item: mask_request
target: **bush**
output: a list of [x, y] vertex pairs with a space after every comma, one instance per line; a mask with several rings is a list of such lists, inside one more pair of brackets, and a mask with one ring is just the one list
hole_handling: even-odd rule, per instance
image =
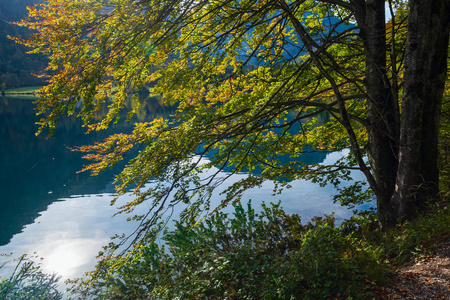
[[110, 299], [303, 299], [335, 297], [351, 297], [355, 299], [367, 297], [367, 282], [371, 281], [367, 274], [374, 278], [384, 271], [379, 267], [377, 254], [361, 246], [357, 239], [333, 226], [333, 217], [318, 218], [306, 225], [302, 225], [299, 215], [286, 215], [278, 204], [263, 205], [261, 213], [257, 214], [249, 205], [246, 210], [239, 204], [234, 204], [235, 211], [233, 219], [221, 212], [216, 213], [204, 221], [191, 226], [177, 222], [175, 230], [164, 234], [165, 245], [160, 246], [154, 241], [143, 242], [125, 255], [105, 258], [97, 267], [96, 272], [90, 277], [79, 280], [80, 285], [74, 288], [74, 293], [83, 298]]

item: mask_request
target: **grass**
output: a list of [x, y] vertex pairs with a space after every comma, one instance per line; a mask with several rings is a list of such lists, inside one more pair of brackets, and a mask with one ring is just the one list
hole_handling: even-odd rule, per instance
[[428, 255], [434, 251], [442, 243], [450, 240], [450, 209], [449, 202], [441, 202], [431, 206], [428, 212], [424, 213], [416, 219], [410, 222], [406, 222], [388, 230], [381, 232], [373, 231], [370, 238], [372, 244], [378, 244], [383, 248], [385, 257], [392, 265], [401, 264], [406, 261], [419, 259]]
[[33, 94], [37, 92], [42, 87], [40, 86], [31, 86], [29, 87], [24, 87], [12, 89], [5, 90], [5, 94], [11, 95], [22, 94]]
[[[10, 99], [19, 100], [34, 101], [38, 99], [38, 96], [33, 94], [6, 94], [5, 96]], [[1, 99], [1, 94], [0, 97]]]

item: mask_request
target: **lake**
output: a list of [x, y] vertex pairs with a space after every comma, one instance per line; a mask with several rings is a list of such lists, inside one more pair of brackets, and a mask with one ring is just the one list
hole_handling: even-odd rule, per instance
[[[43, 258], [42, 267], [47, 272], [61, 274], [63, 280], [80, 276], [85, 272], [93, 269], [96, 261], [95, 257], [102, 246], [108, 244], [112, 235], [132, 232], [136, 227], [135, 223], [126, 221], [125, 215], [111, 216], [117, 211], [116, 207], [132, 199], [130, 195], [123, 195], [114, 207], [109, 205], [114, 196], [114, 187], [112, 183], [116, 170], [108, 170], [98, 176], [92, 177], [85, 173], [76, 174], [87, 161], [83, 160], [80, 153], [71, 152], [67, 147], [87, 144], [105, 137], [113, 131], [129, 131], [129, 124], [120, 124], [108, 131], [86, 136], [79, 120], [72, 118], [63, 118], [51, 138], [47, 139], [43, 136], [35, 137], [37, 117], [31, 100], [18, 98], [0, 98], [0, 205], [0, 253], [13, 253], [17, 257], [24, 253], [35, 254]], [[337, 219], [342, 220], [351, 216], [352, 212], [332, 202], [333, 189], [329, 187], [322, 188], [315, 184], [301, 180], [292, 182], [292, 188], [277, 196], [271, 198], [273, 183], [267, 182], [260, 188], [249, 191], [245, 194], [244, 201], [251, 199], [254, 208], [258, 208], [261, 202], [278, 202], [281, 198], [282, 206], [286, 212], [299, 214], [305, 222], [314, 216], [328, 214], [334, 211]], [[166, 116], [171, 112], [170, 108], [162, 107], [155, 98], [143, 102], [143, 108], [136, 117], [142, 121], [158, 116]], [[332, 163], [346, 153], [313, 153], [301, 158], [304, 163]], [[0, 270], [0, 277], [7, 276], [14, 266], [8, 265]], [[136, 213], [145, 212], [148, 208], [145, 202], [136, 209]], [[242, 178], [246, 174], [237, 174], [232, 177], [230, 182]], [[216, 192], [212, 203], [220, 203], [220, 198]], [[355, 173], [356, 178], [361, 180], [362, 176]], [[173, 216], [179, 214], [179, 207]]]

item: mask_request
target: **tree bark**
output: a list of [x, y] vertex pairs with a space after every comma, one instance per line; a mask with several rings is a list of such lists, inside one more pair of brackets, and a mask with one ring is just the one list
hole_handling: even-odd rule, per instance
[[428, 196], [436, 196], [438, 192], [438, 186], [439, 172], [437, 168], [438, 138], [439, 118], [445, 82], [448, 50], [449, 30], [449, 0], [409, 0], [408, 31], [404, 67], [404, 83], [400, 133], [399, 156], [399, 165], [396, 178], [395, 190], [389, 205], [389, 215], [385, 222], [387, 226], [400, 220], [409, 219], [414, 216], [417, 210], [424, 207]]
[[387, 76], [386, 61], [387, 48], [386, 43], [385, 16], [385, 1], [381, 0], [369, 0], [365, 1], [356, 1], [355, 15], [360, 29], [360, 36], [364, 45], [366, 62], [365, 79], [364, 81], [368, 98], [367, 102], [369, 127], [368, 132], [369, 143], [367, 148], [372, 172], [377, 186], [373, 189], [377, 198], [377, 209], [381, 217], [388, 215], [390, 210], [389, 202], [394, 191], [396, 173], [397, 169], [398, 145], [397, 146], [399, 122], [396, 118], [398, 114], [392, 93], [390, 82]]
[[428, 57], [427, 64], [428, 64], [424, 78], [425, 82], [424, 101], [425, 101], [423, 117], [422, 146], [421, 174], [426, 185], [425, 196], [437, 197], [439, 190], [438, 148], [439, 125], [445, 82], [447, 74], [447, 66], [450, 24], [450, 1], [435, 1], [432, 8], [431, 15], [429, 36], [434, 43], [429, 45]]

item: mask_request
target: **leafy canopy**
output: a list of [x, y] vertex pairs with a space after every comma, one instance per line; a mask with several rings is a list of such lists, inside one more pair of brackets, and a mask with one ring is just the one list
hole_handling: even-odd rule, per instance
[[[145, 200], [151, 205], [147, 215], [134, 217], [142, 222], [140, 233], [145, 233], [156, 224], [163, 211], [181, 202], [189, 203], [182, 216], [186, 220], [195, 220], [202, 209], [209, 208], [209, 198], [214, 188], [223, 181], [217, 174], [226, 167], [232, 167], [233, 173], [249, 170], [249, 177], [230, 186], [224, 193], [223, 205], [238, 200], [244, 190], [259, 185], [265, 180], [285, 180], [277, 188], [282, 189], [289, 180], [304, 178], [338, 185], [341, 179], [349, 179], [349, 170], [361, 168], [370, 179], [370, 173], [365, 161], [367, 137], [365, 89], [363, 82], [364, 58], [362, 46], [347, 1], [223, 0], [218, 1], [130, 0], [51, 0], [29, 8], [29, 18], [19, 24], [37, 30], [32, 39], [21, 42], [33, 48], [31, 52], [42, 53], [50, 57], [51, 61], [47, 69], [50, 84], [42, 89], [38, 109], [42, 115], [40, 132], [48, 127], [51, 133], [60, 114], [76, 114], [83, 119], [89, 131], [104, 129], [119, 120], [126, 101], [131, 101], [135, 106], [128, 118], [139, 108], [136, 91], [149, 90], [151, 94], [159, 94], [165, 105], [176, 106], [176, 113], [167, 119], [158, 118], [149, 122], [135, 123], [133, 133], [112, 135], [103, 142], [79, 148], [93, 163], [84, 168], [95, 174], [121, 161], [129, 152], [138, 153], [116, 178], [118, 194], [127, 192], [130, 185], [135, 184], [134, 193], [136, 198], [121, 209], [126, 213]], [[297, 159], [304, 151], [333, 151], [349, 147], [353, 148], [348, 157], [330, 166], [318, 165], [306, 166]], [[359, 187], [343, 190], [343, 200], [349, 201], [364, 190]], [[200, 174], [217, 165], [216, 171]], [[151, 187], [145, 185], [151, 180], [157, 183]], [[106, 108], [107, 113], [99, 118], [99, 113]]]

